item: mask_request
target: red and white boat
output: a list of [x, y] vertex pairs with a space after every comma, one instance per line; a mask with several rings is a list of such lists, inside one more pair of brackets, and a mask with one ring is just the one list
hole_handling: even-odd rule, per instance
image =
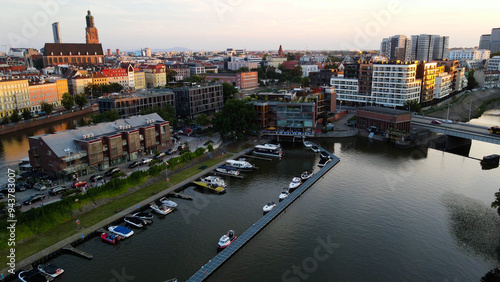
[[219, 241], [217, 247], [218, 251], [220, 251], [222, 250], [231, 244], [237, 237], [234, 232], [233, 230], [229, 230], [227, 234], [222, 236]]
[[121, 238], [120, 236], [109, 233], [101, 233], [101, 238], [102, 240], [111, 244], [114, 244], [118, 242]]

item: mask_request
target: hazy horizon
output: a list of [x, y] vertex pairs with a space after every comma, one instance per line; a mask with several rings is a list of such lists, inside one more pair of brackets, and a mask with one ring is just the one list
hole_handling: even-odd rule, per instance
[[284, 50], [378, 50], [382, 39], [394, 35], [436, 34], [449, 37], [449, 48], [460, 47], [469, 48], [478, 46], [480, 35], [490, 33], [492, 28], [497, 27], [496, 14], [500, 7], [500, 2], [472, 5], [465, 1], [424, 1], [408, 3], [394, 0], [384, 1], [358, 1], [354, 3], [337, 3], [332, 1], [314, 0], [309, 1], [259, 0], [248, 2], [240, 0], [173, 0], [164, 2], [159, 0], [133, 1], [111, 1], [103, 2], [95, 0], [72, 2], [65, 0], [28, 0], [3, 4], [7, 11], [0, 20], [4, 31], [0, 37], [1, 51], [10, 47], [25, 47], [42, 48], [44, 44], [53, 42], [52, 23], [59, 22], [62, 43], [85, 43], [86, 11], [91, 10], [103, 49], [131, 51], [143, 48], [164, 49], [183, 47], [195, 51], [222, 51], [227, 48], [244, 49], [251, 51], [277, 50], [280, 44]]

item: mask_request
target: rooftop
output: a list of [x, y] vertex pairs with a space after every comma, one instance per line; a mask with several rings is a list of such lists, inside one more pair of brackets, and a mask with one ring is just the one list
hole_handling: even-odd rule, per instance
[[407, 111], [394, 109], [390, 108], [373, 106], [365, 106], [367, 107], [358, 108], [358, 110], [366, 111], [371, 112], [383, 114], [387, 115], [391, 115], [395, 116], [411, 114], [411, 113]]

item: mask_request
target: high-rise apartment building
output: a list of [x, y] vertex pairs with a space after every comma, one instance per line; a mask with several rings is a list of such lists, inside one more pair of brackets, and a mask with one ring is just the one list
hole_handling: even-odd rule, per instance
[[484, 34], [480, 36], [479, 49], [485, 49], [490, 50], [490, 46], [491, 34]]
[[61, 43], [61, 39], [59, 26], [59, 22], [54, 22], [52, 25], [54, 41], [54, 43]]
[[412, 35], [411, 60], [425, 61], [440, 60], [448, 58], [448, 53], [449, 37], [447, 36], [422, 34], [418, 35]]
[[493, 28], [491, 33], [490, 44], [490, 50], [492, 53], [499, 52], [500, 50], [500, 28]]
[[372, 89], [372, 95], [375, 104], [390, 107], [402, 107], [406, 101], [414, 100], [420, 103], [421, 84], [421, 80], [416, 78], [417, 68], [417, 64], [410, 62], [400, 62], [398, 63], [374, 63], [373, 66]]

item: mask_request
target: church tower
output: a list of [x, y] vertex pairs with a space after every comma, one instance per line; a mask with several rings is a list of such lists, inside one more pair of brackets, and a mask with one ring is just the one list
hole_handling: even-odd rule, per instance
[[97, 29], [94, 24], [94, 18], [91, 14], [90, 9], [86, 17], [86, 43], [89, 44], [99, 44], [98, 32]]
[[284, 52], [281, 45], [279, 46], [278, 55], [280, 57], [284, 57]]

